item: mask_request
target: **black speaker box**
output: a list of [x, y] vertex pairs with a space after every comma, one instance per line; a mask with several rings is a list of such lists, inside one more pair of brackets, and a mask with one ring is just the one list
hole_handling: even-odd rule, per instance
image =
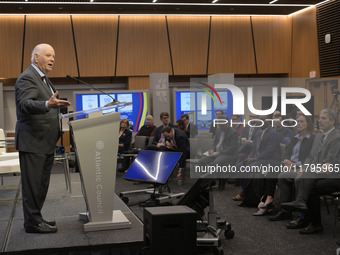
[[154, 207], [144, 208], [144, 240], [145, 248], [148, 252], [145, 254], [158, 255], [191, 255], [196, 254], [196, 218], [197, 220], [196, 212], [187, 206], [166, 206], [162, 207]]

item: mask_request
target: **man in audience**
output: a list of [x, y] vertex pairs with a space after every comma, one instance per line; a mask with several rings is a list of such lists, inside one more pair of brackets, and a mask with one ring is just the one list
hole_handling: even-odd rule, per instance
[[[209, 131], [209, 133], [213, 133], [213, 136], [215, 136], [215, 131], [216, 133], [217, 126], [215, 126], [213, 125], [213, 121], [212, 121]], [[215, 115], [216, 116], [215, 119], [221, 119], [219, 118], [223, 115], [223, 111], [221, 110], [216, 110]]]
[[162, 133], [166, 139], [166, 146], [167, 150], [173, 151], [177, 151], [182, 153], [182, 155], [179, 161], [179, 167], [178, 172], [176, 177], [178, 181], [178, 184], [181, 185], [182, 183], [183, 173], [183, 169], [185, 166], [185, 161], [190, 152], [190, 148], [189, 141], [186, 134], [182, 131], [176, 128], [173, 128], [169, 126], [167, 126], [162, 128]]
[[233, 200], [238, 201], [242, 200], [245, 192], [246, 187], [249, 182], [247, 172], [241, 173], [240, 170], [242, 166], [249, 166], [249, 168], [256, 168], [260, 169], [262, 167], [260, 166], [276, 165], [279, 163], [280, 157], [280, 148], [278, 136], [274, 129], [269, 126], [271, 122], [266, 120], [270, 117], [268, 116], [260, 116], [259, 119], [264, 123], [260, 127], [261, 132], [258, 133], [255, 139], [252, 151], [249, 155], [244, 161], [237, 164], [236, 167], [238, 170], [239, 176], [239, 180], [242, 189], [241, 193], [233, 197]]
[[146, 125], [143, 125], [140, 129], [136, 135], [137, 136], [146, 136], [146, 143], [147, 145], [150, 138], [150, 137], [154, 136], [156, 130], [156, 126], [153, 123], [153, 116], [151, 115], [147, 115], [146, 120]]
[[[217, 128], [216, 130], [213, 144], [210, 150], [205, 153], [202, 158], [198, 161], [197, 165], [205, 165], [209, 164], [213, 166], [223, 166], [232, 165], [237, 162], [238, 150], [238, 139], [237, 132], [229, 126], [229, 122], [225, 124], [217, 124]], [[222, 115], [217, 118], [229, 121], [228, 116]], [[223, 189], [224, 185], [224, 180], [220, 182], [220, 188]]]
[[292, 137], [292, 132], [288, 127], [284, 127], [282, 124], [283, 118], [280, 112], [281, 111], [275, 111], [273, 114], [273, 119], [277, 119], [276, 120], [275, 122], [274, 120], [275, 130], [278, 134], [279, 138], [279, 142], [286, 145], [289, 144], [290, 141]]
[[162, 131], [163, 127], [164, 127], [168, 126], [173, 128], [176, 127], [176, 126], [171, 123], [170, 122], [170, 117], [168, 112], [162, 112], [160, 115], [160, 119], [163, 124], [156, 129], [153, 142], [151, 146], [148, 146], [148, 149], [153, 150], [161, 150], [165, 148], [166, 148], [166, 139], [163, 134]]
[[310, 223], [307, 228], [300, 230], [300, 234], [310, 234], [320, 232], [324, 229], [321, 224], [320, 207], [320, 202], [316, 198], [317, 195], [323, 195], [339, 190], [339, 180], [330, 174], [335, 165], [339, 163], [339, 154], [340, 136], [339, 132], [335, 127], [337, 120], [337, 113], [330, 109], [325, 109], [320, 112], [319, 121], [320, 128], [323, 132], [316, 134], [311, 151], [306, 160], [301, 172], [295, 180], [296, 184], [296, 200], [292, 202], [282, 204], [282, 208], [288, 211], [300, 211], [306, 213], [306, 219], [310, 221]]
[[247, 125], [243, 127], [241, 133], [240, 138], [241, 144], [239, 150], [239, 156], [238, 160], [241, 161], [245, 160], [247, 158], [253, 147], [253, 142], [255, 138], [257, 133], [260, 131], [260, 127], [253, 127], [259, 124], [258, 122], [252, 121], [253, 120], [258, 119], [258, 115], [252, 114], [250, 114], [249, 119], [251, 127], [247, 123]]
[[193, 138], [198, 135], [198, 133], [197, 126], [194, 124], [189, 122], [189, 115], [187, 114], [183, 114], [182, 113], [181, 118], [184, 122], [186, 126], [186, 135], [189, 137]]
[[232, 123], [232, 128], [237, 132], [238, 136], [240, 136], [243, 128], [243, 123], [240, 123], [240, 115], [233, 114], [231, 117]]

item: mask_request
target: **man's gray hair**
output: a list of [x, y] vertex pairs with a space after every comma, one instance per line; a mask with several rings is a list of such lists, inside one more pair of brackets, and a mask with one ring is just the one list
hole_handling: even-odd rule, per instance
[[334, 126], [336, 126], [338, 121], [338, 115], [334, 110], [326, 108], [326, 109], [321, 110], [320, 113], [321, 115], [322, 113], [327, 114], [330, 120], [334, 121]]
[[40, 44], [36, 46], [33, 50], [31, 56], [31, 63], [34, 64], [34, 55], [36, 54], [40, 55], [42, 52], [42, 44]]

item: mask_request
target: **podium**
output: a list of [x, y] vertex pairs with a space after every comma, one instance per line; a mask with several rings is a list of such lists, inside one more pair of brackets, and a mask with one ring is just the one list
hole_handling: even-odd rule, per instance
[[83, 193], [88, 211], [84, 214], [80, 214], [80, 218], [88, 220], [88, 223], [84, 224], [84, 232], [127, 228], [131, 228], [131, 223], [120, 210], [114, 210], [114, 197], [116, 178], [116, 171], [117, 159], [120, 116], [120, 112], [102, 113], [132, 104], [130, 103], [119, 103], [119, 104], [107, 107], [103, 107], [67, 114], [61, 114], [61, 119], [66, 119], [74, 117], [88, 115], [88, 118], [76, 119], [68, 122], [72, 129], [75, 146], [80, 172]]

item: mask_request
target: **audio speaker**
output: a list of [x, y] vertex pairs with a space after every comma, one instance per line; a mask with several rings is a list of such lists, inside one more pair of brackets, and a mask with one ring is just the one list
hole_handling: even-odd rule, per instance
[[144, 239], [145, 249], [148, 251], [147, 254], [156, 255], [189, 255], [196, 254], [196, 218], [197, 220], [196, 212], [187, 206], [166, 206], [162, 207], [154, 207], [144, 208]]

